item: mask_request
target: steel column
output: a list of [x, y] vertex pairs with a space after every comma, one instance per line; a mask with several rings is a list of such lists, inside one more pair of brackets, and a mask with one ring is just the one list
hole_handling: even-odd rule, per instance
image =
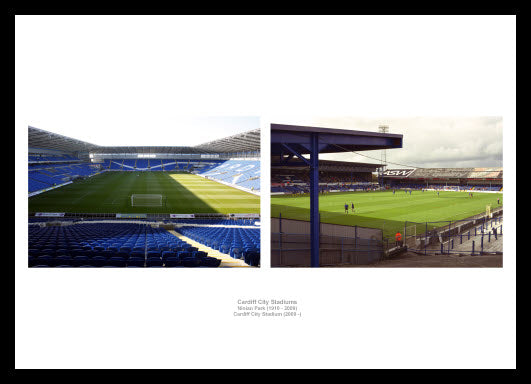
[[319, 219], [319, 177], [318, 156], [319, 152], [318, 139], [319, 138], [318, 133], [312, 133], [311, 137], [310, 172], [310, 215], [311, 237], [311, 267], [319, 267], [320, 226]]

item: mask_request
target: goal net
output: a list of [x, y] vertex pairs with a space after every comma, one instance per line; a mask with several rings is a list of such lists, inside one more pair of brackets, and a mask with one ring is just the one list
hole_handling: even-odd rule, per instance
[[163, 200], [163, 195], [157, 194], [132, 194], [131, 197], [131, 206], [136, 207], [156, 207], [163, 206], [164, 198]]

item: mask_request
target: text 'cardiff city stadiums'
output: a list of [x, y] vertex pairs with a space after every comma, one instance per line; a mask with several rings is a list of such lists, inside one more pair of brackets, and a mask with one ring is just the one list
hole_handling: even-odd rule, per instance
[[302, 124], [271, 123], [271, 267], [502, 267], [503, 249], [503, 206], [502, 119], [494, 117], [475, 118], [401, 118], [393, 119], [315, 118]]
[[198, 145], [188, 146], [186, 135], [168, 145], [168, 138], [160, 139], [166, 146], [112, 146], [98, 145], [30, 126], [28, 130], [28, 184], [29, 200], [28, 266], [32, 268], [43, 267], [108, 267], [143, 268], [236, 267], [251, 268], [260, 266], [260, 129], [258, 124], [255, 129], [235, 133]]

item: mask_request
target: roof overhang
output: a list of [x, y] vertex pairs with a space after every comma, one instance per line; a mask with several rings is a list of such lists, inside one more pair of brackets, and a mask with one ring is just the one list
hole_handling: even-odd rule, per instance
[[28, 126], [28, 147], [71, 153], [82, 153], [86, 152], [103, 154], [128, 153], [154, 154], [158, 153], [165, 154], [203, 154], [226, 153], [236, 153], [260, 151], [260, 129], [253, 130], [241, 133], [217, 140], [195, 146], [101, 146], [33, 127]]
[[302, 155], [310, 153], [311, 141], [311, 137], [316, 134], [318, 135], [319, 149], [319, 153], [328, 153], [351, 152], [371, 150], [402, 148], [403, 135], [399, 134], [382, 133], [363, 131], [329, 128], [276, 124], [271, 124], [271, 155], [281, 155], [289, 151], [288, 147], [292, 150]]

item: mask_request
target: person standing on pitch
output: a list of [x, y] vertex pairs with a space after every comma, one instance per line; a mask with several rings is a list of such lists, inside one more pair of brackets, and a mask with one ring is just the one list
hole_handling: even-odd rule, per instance
[[355, 203], [351, 202], [351, 209], [354, 214], [354, 208], [355, 210], [354, 205], [354, 204]]
[[344, 207], [345, 209], [345, 213], [349, 214], [348, 213], [348, 205], [346, 202]]
[[498, 196], [497, 202], [498, 206], [500, 203], [500, 199]]

